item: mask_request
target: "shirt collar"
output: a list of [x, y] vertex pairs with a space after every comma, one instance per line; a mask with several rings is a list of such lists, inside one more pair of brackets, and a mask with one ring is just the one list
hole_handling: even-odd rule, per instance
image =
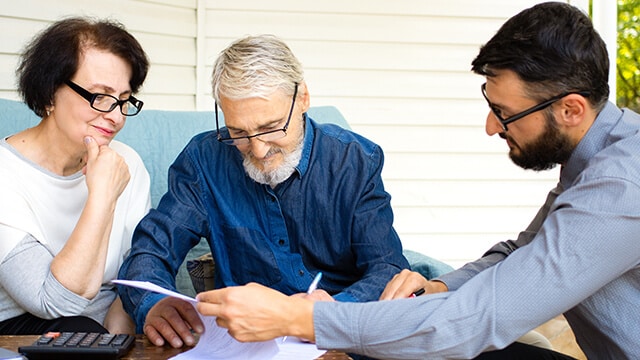
[[565, 189], [569, 188], [581, 172], [586, 168], [589, 161], [599, 152], [611, 143], [610, 133], [614, 127], [619, 121], [622, 115], [622, 110], [609, 101], [598, 115], [590, 128], [585, 135], [580, 141], [574, 150], [566, 165], [562, 167], [560, 181]]
[[302, 155], [300, 160], [296, 168], [299, 176], [302, 177], [306, 172], [309, 166], [310, 158], [314, 140], [314, 127], [311, 120], [305, 112], [304, 115], [304, 128], [305, 134], [304, 134]]

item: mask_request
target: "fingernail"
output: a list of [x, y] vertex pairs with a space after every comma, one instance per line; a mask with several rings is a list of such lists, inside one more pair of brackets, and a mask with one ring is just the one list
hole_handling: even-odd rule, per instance
[[92, 138], [88, 136], [86, 137], [84, 137], [84, 142], [85, 144], [89, 144], [92, 140]]

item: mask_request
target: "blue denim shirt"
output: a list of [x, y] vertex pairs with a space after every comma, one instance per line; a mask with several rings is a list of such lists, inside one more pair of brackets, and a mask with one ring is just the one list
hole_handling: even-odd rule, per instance
[[[149, 281], [169, 289], [175, 289], [175, 276], [188, 251], [203, 238], [208, 239], [216, 265], [215, 280], [216, 288], [257, 282], [288, 294], [305, 292], [317, 271], [324, 272], [319, 288], [328, 291], [337, 301], [360, 302], [377, 300], [388, 281], [402, 269], [410, 266], [402, 254], [401, 242], [392, 225], [393, 219], [390, 198], [382, 183], [383, 153], [380, 147], [359, 135], [331, 124], [319, 125], [305, 115], [305, 133], [302, 157], [293, 175], [274, 189], [254, 181], [245, 174], [241, 154], [236, 147], [217, 142], [215, 131], [202, 133], [194, 137], [170, 167], [168, 191], [157, 206], [140, 222], [133, 236], [131, 252], [121, 268], [120, 278]], [[164, 296], [131, 288], [120, 287], [123, 304], [141, 329], [148, 310]]]

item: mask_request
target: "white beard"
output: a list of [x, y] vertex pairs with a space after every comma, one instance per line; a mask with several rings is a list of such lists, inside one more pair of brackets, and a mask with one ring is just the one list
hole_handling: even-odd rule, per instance
[[272, 147], [269, 151], [267, 156], [280, 152], [283, 153], [283, 163], [278, 167], [276, 169], [265, 171], [258, 169], [251, 160], [253, 157], [252, 153], [243, 154], [243, 166], [248, 176], [255, 181], [262, 184], [266, 184], [273, 188], [286, 180], [295, 172], [296, 168], [300, 161], [302, 155], [303, 145], [302, 137], [295, 149], [290, 153], [286, 153], [280, 148]]

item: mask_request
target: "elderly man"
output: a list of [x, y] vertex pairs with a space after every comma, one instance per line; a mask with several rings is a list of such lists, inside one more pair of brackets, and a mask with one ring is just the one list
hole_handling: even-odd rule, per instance
[[[324, 273], [318, 289], [307, 297], [318, 300], [356, 302], [377, 300], [391, 277], [409, 266], [394, 228], [390, 198], [382, 183], [383, 152], [380, 147], [363, 137], [334, 125], [316, 123], [305, 114], [311, 101], [301, 65], [286, 44], [274, 36], [252, 36], [235, 42], [222, 52], [214, 65], [213, 92], [216, 103], [224, 114], [226, 127], [221, 128], [216, 116], [217, 130], [195, 136], [174, 162], [169, 171], [169, 189], [157, 208], [142, 220], [134, 235], [131, 252], [120, 270], [120, 278], [148, 281], [175, 290], [175, 273], [189, 250], [205, 237], [209, 243], [216, 263], [215, 279], [216, 288], [256, 282], [288, 294], [304, 293], [318, 272]], [[195, 342], [191, 330], [202, 332], [202, 324], [196, 310], [188, 303], [157, 294], [121, 287], [124, 306], [151, 341], [160, 346], [167, 340], [174, 348]]]

